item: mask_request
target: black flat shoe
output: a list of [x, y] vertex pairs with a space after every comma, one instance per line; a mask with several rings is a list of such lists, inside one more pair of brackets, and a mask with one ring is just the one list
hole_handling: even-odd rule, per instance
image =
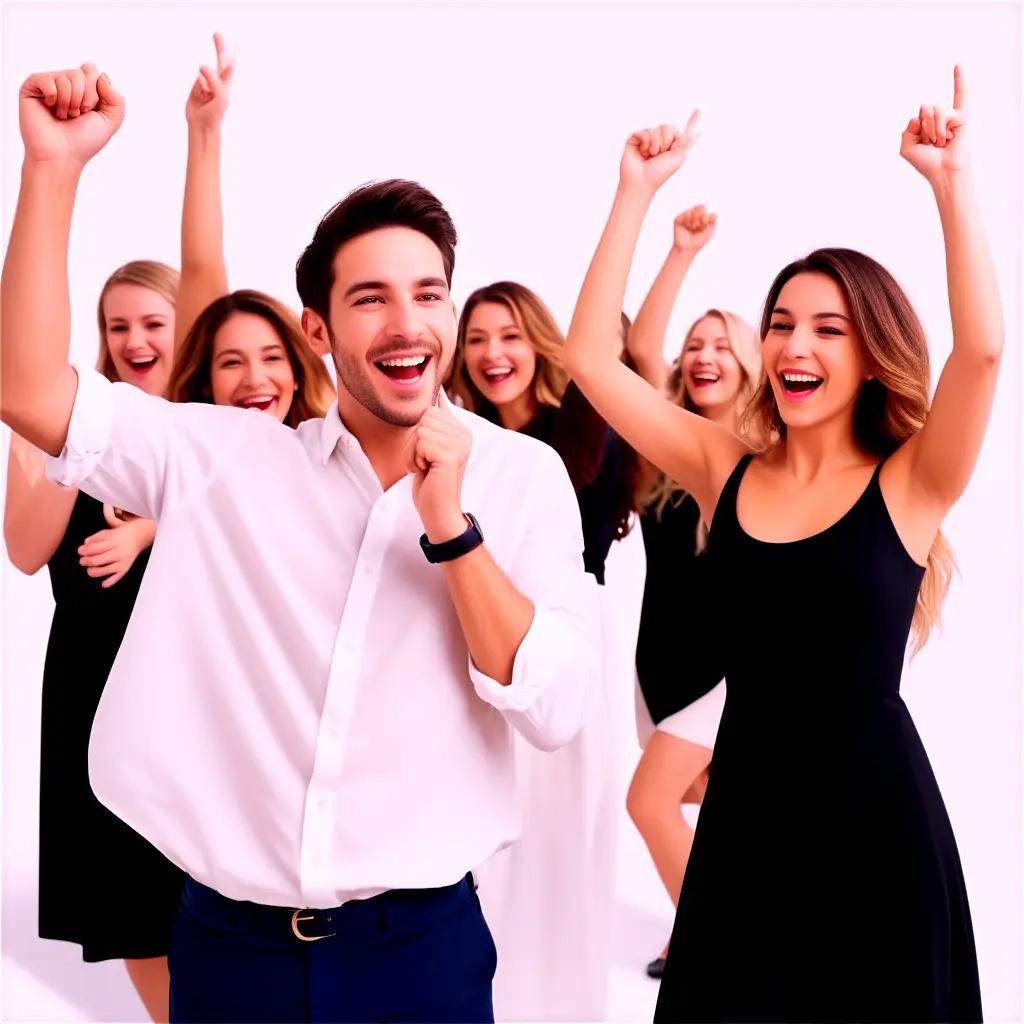
[[649, 962], [646, 968], [646, 972], [649, 977], [657, 979], [662, 978], [666, 962], [666, 957], [659, 957]]

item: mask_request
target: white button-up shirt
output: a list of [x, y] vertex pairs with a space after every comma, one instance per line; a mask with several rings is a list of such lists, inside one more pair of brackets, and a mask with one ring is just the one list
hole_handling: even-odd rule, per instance
[[580, 727], [587, 688], [597, 669], [593, 587], [583, 572], [579, 508], [564, 467], [553, 449], [445, 403], [474, 438], [462, 490], [462, 506], [479, 518], [489, 551], [517, 589], [535, 604], [535, 617], [516, 654], [511, 684], [504, 687], [473, 666], [441, 568], [427, 563], [418, 543], [423, 530], [406, 476], [385, 492], [359, 443], [345, 428], [336, 409], [293, 430], [260, 412], [200, 404], [174, 404], [82, 370], [65, 450], [47, 466], [51, 478], [158, 522], [157, 536], [132, 618], [99, 705], [90, 744], [89, 775], [97, 798], [193, 877], [229, 897], [280, 906], [328, 907], [393, 888], [446, 886], [518, 836], [511, 726], [545, 750], [567, 743]]

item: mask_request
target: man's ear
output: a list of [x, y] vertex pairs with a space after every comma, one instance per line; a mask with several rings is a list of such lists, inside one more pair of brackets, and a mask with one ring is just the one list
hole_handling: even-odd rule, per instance
[[331, 345], [326, 323], [321, 316], [309, 307], [304, 307], [301, 316], [301, 327], [308, 343], [313, 352], [319, 356], [324, 357], [331, 355]]

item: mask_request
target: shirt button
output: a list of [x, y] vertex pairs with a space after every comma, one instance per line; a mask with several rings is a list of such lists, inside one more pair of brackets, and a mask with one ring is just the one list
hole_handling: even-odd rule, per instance
[[372, 565], [367, 564], [364, 568], [364, 573], [367, 575], [372, 575], [374, 571]]
[[321, 809], [326, 806], [326, 798], [321, 797], [316, 800], [316, 806]]

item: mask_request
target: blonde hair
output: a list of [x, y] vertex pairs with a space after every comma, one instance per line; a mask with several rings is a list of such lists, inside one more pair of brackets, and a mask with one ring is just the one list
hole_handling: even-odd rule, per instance
[[[734, 406], [742, 412], [758, 388], [763, 372], [760, 342], [755, 331], [743, 318], [729, 311], [713, 308], [701, 315], [688, 329], [680, 349], [680, 355], [673, 361], [666, 384], [666, 396], [674, 403], [696, 414], [701, 415], [699, 407], [694, 404], [687, 390], [682, 370], [682, 353], [698, 325], [709, 317], [716, 317], [722, 322], [731, 351], [741, 369], [741, 380]], [[666, 474], [659, 472], [641, 496], [638, 505], [659, 520], [667, 506], [678, 507], [686, 497], [686, 492]], [[708, 527], [700, 520], [697, 527], [695, 551], [700, 554], [707, 546]], [[750, 429], [741, 427], [740, 436], [750, 440]]]
[[119, 382], [119, 378], [107, 342], [107, 327], [104, 304], [108, 292], [116, 285], [129, 284], [148, 288], [165, 298], [172, 306], [176, 305], [180, 273], [162, 262], [146, 260], [137, 260], [125, 264], [113, 272], [104, 283], [99, 296], [97, 311], [100, 345], [96, 369], [112, 382]]
[[[844, 291], [872, 378], [863, 383], [854, 409], [854, 434], [863, 449], [884, 459], [922, 428], [929, 410], [930, 361], [924, 331], [905, 293], [889, 272], [870, 257], [846, 248], [822, 248], [782, 269], [771, 286], [761, 315], [760, 338], [767, 336], [776, 302], [787, 281], [801, 273], [818, 273], [827, 276]], [[933, 627], [941, 624], [940, 612], [956, 566], [951, 548], [940, 530], [929, 553], [912, 620], [913, 656], [923, 648]], [[787, 433], [769, 381], [765, 375], [744, 415], [744, 421], [773, 447], [785, 439]]]
[[176, 354], [167, 389], [168, 400], [175, 402], [211, 402], [211, 370], [215, 337], [222, 325], [235, 313], [251, 313], [268, 322], [280, 339], [288, 358], [298, 387], [284, 421], [287, 426], [295, 427], [305, 420], [323, 416], [334, 400], [335, 390], [324, 362], [309, 348], [296, 315], [276, 299], [257, 291], [241, 290], [219, 297], [203, 310], [189, 331]]
[[456, 351], [451, 372], [451, 391], [469, 411], [478, 413], [497, 422], [497, 411], [473, 383], [466, 368], [465, 356], [467, 328], [474, 309], [482, 303], [495, 303], [506, 307], [536, 355], [536, 366], [531, 386], [534, 399], [538, 406], [559, 407], [570, 378], [564, 365], [564, 338], [547, 306], [534, 292], [517, 282], [501, 281], [478, 289], [469, 296], [463, 306], [458, 325]]

